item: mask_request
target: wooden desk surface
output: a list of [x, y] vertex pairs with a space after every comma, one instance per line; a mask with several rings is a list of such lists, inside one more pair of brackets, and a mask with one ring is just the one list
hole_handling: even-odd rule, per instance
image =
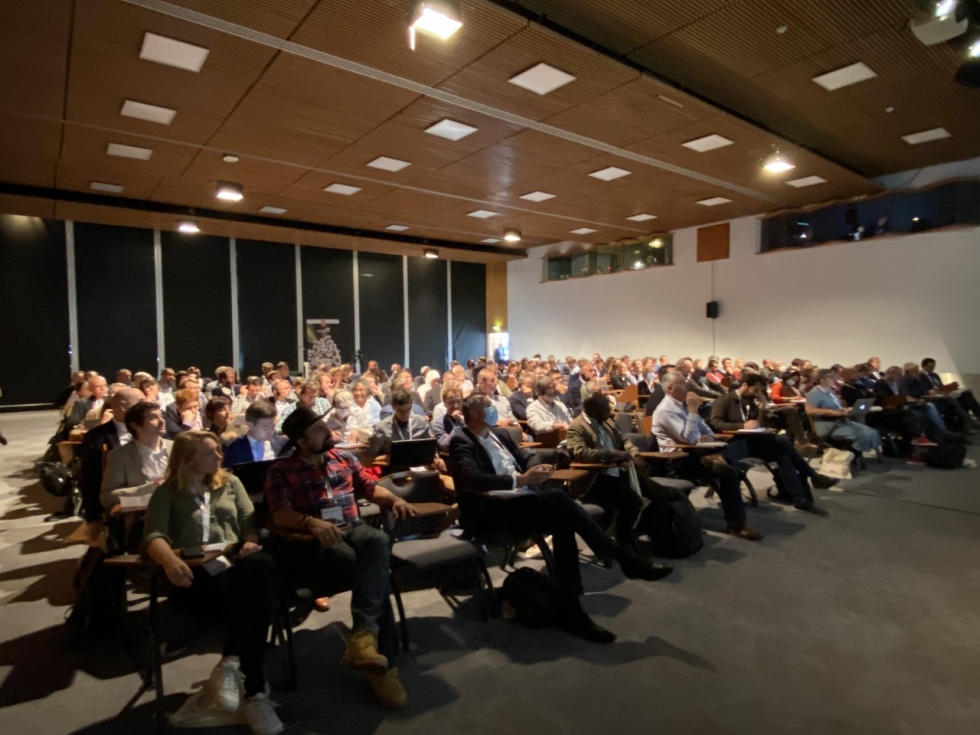
[[557, 470], [551, 474], [550, 479], [565, 482], [572, 482], [580, 479], [588, 475], [588, 471], [577, 469], [566, 469], [562, 470]]
[[689, 456], [686, 452], [665, 452], [659, 451], [657, 452], [640, 452], [639, 456], [646, 458], [655, 459], [674, 460], [683, 459]]
[[542, 447], [544, 445], [539, 442], [518, 442], [518, 447], [523, 449], [538, 448]]

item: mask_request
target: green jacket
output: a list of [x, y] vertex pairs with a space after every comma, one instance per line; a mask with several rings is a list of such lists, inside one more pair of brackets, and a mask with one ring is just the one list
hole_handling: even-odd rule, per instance
[[[175, 491], [168, 483], [163, 483], [153, 493], [147, 509], [142, 550], [155, 538], [164, 538], [173, 549], [203, 545], [202, 509], [192, 495]], [[226, 484], [220, 488], [210, 491], [210, 510], [209, 537], [206, 543], [218, 543], [235, 544], [255, 533], [253, 505], [239, 479], [231, 475]]]

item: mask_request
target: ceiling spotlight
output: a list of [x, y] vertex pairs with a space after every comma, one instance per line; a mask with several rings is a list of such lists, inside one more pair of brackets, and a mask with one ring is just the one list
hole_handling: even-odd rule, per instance
[[663, 248], [663, 241], [659, 238], [655, 238], [648, 243], [649, 247], [654, 248]]
[[233, 154], [227, 154], [223, 156], [223, 161], [229, 163], [236, 163], [240, 160], [238, 156]]
[[436, 259], [439, 257], [438, 250], [434, 249], [425, 249], [423, 254], [425, 258], [432, 259]]
[[411, 5], [408, 17], [408, 27], [410, 48], [415, 51], [415, 40], [416, 32], [423, 32], [437, 37], [442, 40], [448, 40], [462, 25], [461, 15], [458, 3], [451, 0], [417, 0]]
[[784, 173], [796, 167], [790, 161], [778, 151], [765, 159], [763, 163], [764, 170], [770, 173], [775, 174]]
[[980, 58], [980, 38], [976, 38], [968, 47], [967, 56], [972, 59]]
[[511, 228], [509, 229], [505, 229], [503, 235], [503, 239], [507, 242], [512, 243], [516, 243], [521, 241], [521, 234], [520, 230]]
[[198, 225], [195, 221], [184, 221], [179, 224], [178, 229], [181, 233], [195, 234], [200, 232], [200, 229]]
[[223, 200], [238, 202], [243, 199], [243, 188], [241, 184], [230, 182], [224, 182], [218, 181], [216, 197]]
[[936, 5], [935, 12], [935, 16], [940, 19], [943, 19], [949, 16], [956, 10], [957, 0], [940, 0]]

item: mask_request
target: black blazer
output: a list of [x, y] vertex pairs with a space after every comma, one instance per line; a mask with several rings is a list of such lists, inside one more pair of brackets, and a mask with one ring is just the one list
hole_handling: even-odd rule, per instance
[[651, 416], [665, 397], [665, 393], [660, 383], [655, 383], [652, 391], [650, 394], [645, 407], [645, 416]]
[[[480, 496], [491, 490], [510, 490], [514, 483], [510, 475], [497, 475], [490, 456], [470, 430], [463, 426], [453, 432], [450, 441], [450, 469], [456, 489], [460, 510], [460, 521], [463, 528], [469, 531], [484, 529], [495, 530], [511, 527], [511, 506], [515, 500]], [[506, 428], [490, 427], [491, 431], [514, 458], [520, 472], [526, 472], [530, 463], [530, 456], [517, 447]]]
[[82, 496], [83, 514], [87, 521], [97, 521], [102, 517], [103, 509], [100, 497], [103, 472], [103, 455], [119, 447], [120, 443], [115, 422], [109, 421], [86, 432], [83, 438], [80, 449], [80, 470], [79, 487]]
[[64, 424], [65, 432], [65, 437], [73, 429], [82, 424], [87, 413], [92, 409], [93, 403], [93, 398], [76, 399], [72, 407], [72, 411], [65, 420]]
[[[889, 384], [882, 378], [877, 381], [873, 387], [873, 392], [877, 405], [882, 405], [885, 400], [893, 398], [896, 394], [892, 390]], [[901, 381], [899, 384], [899, 396], [903, 393]]]
[[520, 420], [527, 421], [527, 408], [530, 402], [534, 400], [533, 395], [526, 394], [519, 390], [515, 390], [512, 394], [509, 399], [510, 404], [515, 417]]
[[190, 430], [189, 426], [183, 423], [175, 401], [166, 407], [163, 413], [166, 426], [166, 438], [171, 439], [175, 439], [178, 434]]
[[628, 378], [619, 374], [618, 372], [611, 372], [609, 378], [611, 388], [615, 390], [625, 390], [630, 384]]
[[573, 417], [578, 415], [581, 411], [582, 403], [581, 394], [581, 390], [583, 383], [580, 373], [576, 373], [569, 378], [568, 383], [568, 388], [567, 392], [568, 400], [567, 405]]

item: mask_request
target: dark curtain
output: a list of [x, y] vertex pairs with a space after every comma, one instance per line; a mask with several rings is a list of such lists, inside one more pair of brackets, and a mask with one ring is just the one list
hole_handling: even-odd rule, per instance
[[443, 373], [447, 366], [448, 339], [447, 330], [447, 262], [442, 260], [410, 257], [408, 261], [409, 321], [410, 361], [417, 368], [426, 365]]
[[[308, 246], [301, 249], [302, 266], [303, 320], [319, 319], [338, 320], [339, 324], [328, 325], [331, 337], [339, 349], [342, 362], [354, 363], [355, 342], [354, 333], [353, 262], [353, 252]], [[310, 345], [304, 342], [304, 349]]]
[[387, 371], [392, 363], [402, 363], [404, 359], [404, 313], [402, 257], [372, 253], [358, 253], [359, 278], [360, 348], [363, 355], [362, 367], [371, 359], [377, 360], [381, 368]]
[[452, 303], [453, 359], [465, 365], [466, 361], [486, 354], [486, 265], [463, 262], [452, 262], [452, 290], [451, 297]]
[[240, 363], [242, 376], [259, 375], [261, 363], [286, 361], [293, 371], [297, 371], [296, 313], [295, 246], [288, 244], [237, 239], [237, 258]]

